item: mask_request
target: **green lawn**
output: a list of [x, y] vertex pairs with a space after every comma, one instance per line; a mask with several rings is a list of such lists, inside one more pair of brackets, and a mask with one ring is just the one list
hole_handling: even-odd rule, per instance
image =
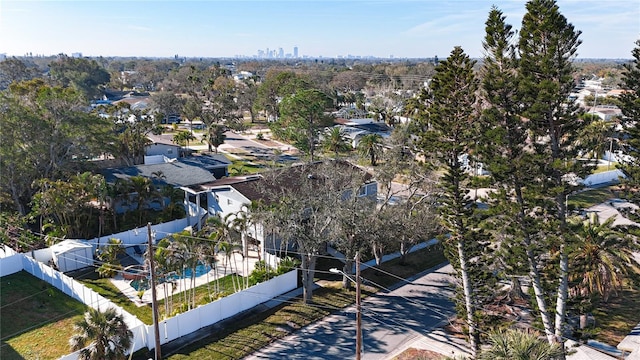
[[0, 358], [4, 360], [11, 359], [56, 359], [71, 352], [67, 341], [73, 334], [73, 323], [81, 318], [86, 309], [85, 305], [75, 300], [43, 281], [36, 278], [24, 271], [0, 278], [0, 335], [2, 339], [0, 350]]
[[598, 204], [615, 197], [612, 191], [608, 188], [601, 188], [597, 189], [592, 189], [580, 192], [576, 194], [572, 195], [568, 197], [568, 203], [569, 209], [582, 209], [590, 207]]
[[[146, 324], [151, 325], [153, 322], [151, 306], [138, 306], [125, 297], [115, 285], [107, 278], [99, 278], [93, 269], [88, 272], [78, 276], [78, 281], [82, 282], [87, 286], [133, 315]], [[234, 293], [233, 278], [237, 283], [243, 281], [242, 278], [235, 275], [228, 275], [220, 279], [219, 284], [219, 291], [216, 295], [216, 282], [212, 279], [209, 285], [206, 284], [196, 287], [196, 306], [208, 303], [217, 298]], [[183, 312], [187, 311], [187, 306], [183, 304], [184, 294], [181, 292], [174, 292], [171, 304], [173, 312], [170, 307], [170, 312], [174, 315], [179, 312]], [[160, 319], [165, 317], [165, 300], [163, 299], [158, 301], [158, 307]]]
[[617, 296], [609, 300], [609, 302], [601, 304], [593, 313], [596, 321], [596, 340], [614, 346], [624, 339], [640, 321], [640, 317], [637, 312], [640, 307], [640, 292], [637, 287], [625, 289], [619, 292]]
[[599, 165], [594, 169], [593, 174], [595, 174], [609, 171], [616, 170], [616, 165], [619, 163], [613, 162], [612, 161], [611, 165], [607, 164], [603, 165]]

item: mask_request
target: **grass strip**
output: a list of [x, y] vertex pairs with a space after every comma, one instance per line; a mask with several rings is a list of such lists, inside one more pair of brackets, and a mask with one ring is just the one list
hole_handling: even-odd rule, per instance
[[635, 285], [633, 288], [628, 288], [618, 292], [617, 296], [612, 296], [607, 303], [601, 303], [599, 307], [593, 312], [596, 322], [595, 335], [595, 339], [602, 342], [616, 347], [634, 328], [637, 324], [638, 320], [638, 308], [640, 305], [640, 292]]
[[568, 205], [569, 209], [585, 209], [598, 204], [604, 202], [609, 199], [614, 198], [613, 192], [608, 188], [601, 188], [597, 189], [592, 189], [580, 192], [569, 196], [567, 200]]
[[222, 331], [212, 334], [206, 338], [191, 344], [181, 349], [167, 358], [172, 360], [181, 359], [240, 359], [250, 354], [298, 329], [317, 321], [334, 312], [351, 304], [355, 296], [354, 291], [334, 288], [320, 288], [315, 291], [312, 304], [306, 304], [301, 300], [294, 300], [290, 303], [286, 303], [264, 312], [247, 317], [228, 326]]
[[0, 359], [56, 359], [71, 352], [68, 341], [73, 334], [73, 324], [81, 318], [87, 307], [54, 287], [24, 271], [0, 278], [0, 303], [1, 307], [0, 326], [1, 343], [0, 348]]

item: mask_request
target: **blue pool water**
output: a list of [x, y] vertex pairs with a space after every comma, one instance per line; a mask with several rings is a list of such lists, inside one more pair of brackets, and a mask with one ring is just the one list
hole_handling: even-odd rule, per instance
[[[149, 279], [143, 279], [139, 280], [132, 280], [129, 285], [137, 291], [143, 291], [149, 289]], [[195, 276], [198, 277], [204, 275], [209, 272], [212, 268], [210, 266], [202, 264], [198, 264], [195, 270]], [[181, 276], [176, 274], [169, 277], [170, 280], [177, 280], [186, 278], [187, 279], [191, 278], [192, 270], [191, 268], [186, 268]], [[163, 280], [159, 280], [160, 284]]]

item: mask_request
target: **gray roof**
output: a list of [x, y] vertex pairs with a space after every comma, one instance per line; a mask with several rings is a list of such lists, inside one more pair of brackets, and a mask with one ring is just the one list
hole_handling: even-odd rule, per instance
[[154, 174], [160, 172], [164, 175], [165, 179], [154, 179], [154, 183], [163, 184], [168, 184], [174, 186], [190, 186], [215, 181], [215, 177], [207, 170], [204, 167], [198, 166], [192, 162], [186, 162], [181, 159], [172, 162], [159, 164], [147, 165], [139, 165], [121, 168], [111, 168], [103, 170], [103, 174], [108, 182], [112, 183], [119, 179], [125, 179], [134, 176], [141, 176], [149, 178], [154, 178]]
[[183, 163], [207, 169], [215, 169], [224, 167], [228, 167], [232, 162], [223, 154], [202, 154], [202, 155], [186, 157], [179, 160]]
[[147, 137], [155, 144], [161, 144], [173, 146], [180, 148], [181, 147], [180, 145], [173, 142], [173, 135], [161, 134], [162, 135], [148, 134]]

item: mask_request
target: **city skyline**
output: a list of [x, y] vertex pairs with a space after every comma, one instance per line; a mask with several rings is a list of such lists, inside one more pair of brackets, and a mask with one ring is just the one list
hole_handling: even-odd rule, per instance
[[[518, 29], [526, 9], [525, 1], [509, 0], [483, 1], [459, 0], [455, 1], [403, 0], [393, 2], [374, 0], [320, 1], [228, 1], [224, 0], [180, 1], [49, 1], [38, 0], [30, 1], [3, 0], [0, 4], [0, 52], [8, 56], [69, 54], [81, 53], [85, 56], [173, 57], [176, 53], [181, 57], [258, 57], [258, 50], [274, 49], [278, 55], [294, 54], [294, 46], [299, 49], [298, 57], [326, 57], [429, 58], [437, 56], [444, 59], [455, 46], [460, 46], [472, 57], [482, 57], [482, 42], [484, 34], [484, 24], [493, 3], [503, 12], [507, 22]], [[579, 37], [583, 42], [578, 51], [577, 58], [630, 58], [634, 43], [640, 36], [640, 1], [634, 0], [557, 0], [560, 11], [583, 34]]]

